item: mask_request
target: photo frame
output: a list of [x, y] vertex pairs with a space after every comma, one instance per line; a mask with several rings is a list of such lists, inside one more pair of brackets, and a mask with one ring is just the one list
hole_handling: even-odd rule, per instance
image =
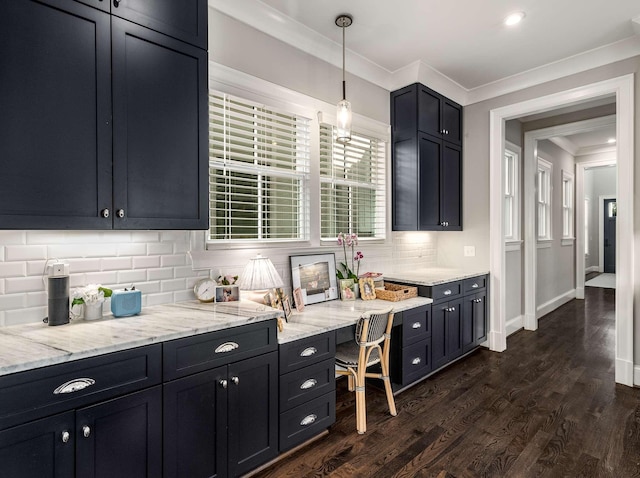
[[[293, 290], [299, 288], [303, 306], [337, 299], [339, 295], [338, 291], [336, 274], [335, 253], [300, 255], [290, 256], [292, 282]], [[298, 305], [298, 297], [294, 295], [296, 299], [296, 308]]]
[[362, 300], [371, 300], [376, 299], [375, 286], [374, 282], [372, 278], [360, 278], [359, 281], [360, 295]]
[[215, 302], [232, 302], [240, 300], [239, 293], [239, 287], [236, 285], [225, 285], [216, 287]]
[[293, 290], [293, 300], [295, 305], [296, 311], [300, 312], [304, 311], [304, 302], [301, 290], [299, 287]]
[[289, 298], [288, 296], [285, 296], [282, 301], [283, 310], [286, 322], [290, 318], [292, 314], [292, 310]]
[[340, 300], [345, 301], [355, 300], [356, 296], [354, 290], [355, 283], [354, 279], [341, 279], [339, 281], [340, 295]]

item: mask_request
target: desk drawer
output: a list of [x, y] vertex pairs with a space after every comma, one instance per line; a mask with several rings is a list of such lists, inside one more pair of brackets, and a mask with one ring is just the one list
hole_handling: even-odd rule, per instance
[[432, 370], [431, 361], [431, 339], [429, 338], [404, 348], [402, 352], [402, 360], [403, 364], [402, 371], [402, 384], [405, 385], [413, 382], [423, 377]]
[[414, 308], [403, 312], [403, 333], [402, 344], [405, 346], [415, 343], [431, 336], [431, 305]]
[[279, 443], [281, 452], [285, 451], [311, 438], [330, 426], [335, 422], [335, 390], [281, 414], [280, 417], [280, 436]]
[[434, 302], [445, 300], [449, 300], [454, 298], [458, 298], [462, 293], [462, 281], [455, 281], [431, 287], [431, 297]]
[[163, 346], [163, 376], [165, 381], [171, 380], [224, 365], [250, 357], [277, 350], [276, 321], [270, 320], [241, 326], [165, 342]]
[[280, 411], [283, 412], [301, 404], [331, 391], [335, 390], [335, 363], [334, 359], [329, 359], [280, 376], [279, 390], [280, 404]]
[[483, 276], [479, 276], [467, 279], [464, 280], [464, 284], [463, 288], [465, 294], [470, 293], [474, 293], [486, 289], [487, 281], [488, 276], [484, 275]]
[[64, 411], [70, 410], [155, 385], [161, 383], [161, 344], [147, 346], [50, 366], [0, 377], [0, 429]]
[[300, 369], [308, 365], [329, 359], [335, 359], [336, 341], [334, 332], [328, 332], [322, 334], [316, 335], [284, 344], [280, 345], [279, 361], [279, 369], [281, 374]]

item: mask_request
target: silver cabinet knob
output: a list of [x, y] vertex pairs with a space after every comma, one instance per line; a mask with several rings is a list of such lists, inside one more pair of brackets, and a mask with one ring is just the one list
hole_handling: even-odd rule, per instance
[[87, 425], [85, 425], [82, 427], [83, 435], [86, 439], [87, 438], [91, 435], [91, 430], [89, 426]]
[[223, 379], [219, 381], [219, 385], [223, 387], [222, 388], [226, 389], [228, 386], [228, 381], [224, 379]]
[[412, 324], [412, 329], [417, 329], [421, 328], [421, 324], [420, 322], [416, 322]]
[[417, 365], [421, 363], [421, 361], [420, 357], [417, 357], [413, 359], [412, 362], [413, 365]]
[[70, 439], [70, 433], [66, 430], [62, 432], [61, 437], [63, 443], [68, 443]]
[[231, 378], [231, 381], [236, 385], [240, 384], [239, 383], [239, 377], [235, 376]]
[[110, 211], [107, 207], [100, 212], [100, 215], [104, 218], [109, 218], [110, 214]]
[[124, 218], [125, 214], [125, 213], [124, 209], [118, 209], [116, 213], [117, 217], [120, 218]]

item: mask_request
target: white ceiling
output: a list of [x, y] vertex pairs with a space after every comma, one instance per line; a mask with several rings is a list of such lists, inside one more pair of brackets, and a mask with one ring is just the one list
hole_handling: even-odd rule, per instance
[[[466, 92], [504, 82], [511, 82], [525, 72], [546, 68], [548, 76], [557, 73], [568, 74], [565, 68], [584, 69], [591, 67], [585, 61], [591, 59], [595, 66], [640, 53], [640, 2], [633, 0], [459, 0], [452, 1], [436, 0], [284, 0], [209, 0], [209, 4], [227, 14], [335, 64], [341, 60], [338, 48], [342, 41], [341, 30], [334, 22], [337, 15], [349, 12], [355, 21], [346, 31], [348, 55], [347, 69], [376, 83], [394, 86], [394, 82], [380, 79], [386, 74], [406, 77], [406, 71], [433, 70]], [[520, 10], [527, 14], [517, 27], [506, 27], [502, 21], [508, 14]]]

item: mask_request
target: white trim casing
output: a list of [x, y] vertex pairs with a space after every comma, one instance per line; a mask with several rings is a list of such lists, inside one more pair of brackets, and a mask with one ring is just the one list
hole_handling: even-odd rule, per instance
[[[630, 74], [490, 110], [490, 119], [490, 275], [492, 291], [491, 298], [490, 327], [491, 335], [490, 348], [498, 352], [506, 348], [505, 298], [504, 291], [505, 264], [503, 231], [502, 226], [503, 208], [502, 167], [505, 121], [511, 119], [611, 94], [616, 94], [618, 181], [618, 202], [627, 206], [618, 210], [616, 309], [615, 381], [629, 386], [633, 386], [633, 346], [634, 338], [633, 307], [633, 294], [635, 289], [633, 235], [634, 121], [634, 75]], [[535, 302], [529, 303], [535, 295], [535, 241], [525, 235], [525, 322], [537, 327], [537, 319], [529, 317], [530, 311], [535, 311]], [[583, 232], [579, 232], [576, 250], [583, 248]], [[524, 199], [533, 198], [530, 189], [525, 181]], [[531, 165], [525, 161], [524, 174], [529, 176], [533, 173]], [[525, 211], [525, 226], [531, 218], [531, 211]], [[584, 205], [579, 205], [581, 211]]]

